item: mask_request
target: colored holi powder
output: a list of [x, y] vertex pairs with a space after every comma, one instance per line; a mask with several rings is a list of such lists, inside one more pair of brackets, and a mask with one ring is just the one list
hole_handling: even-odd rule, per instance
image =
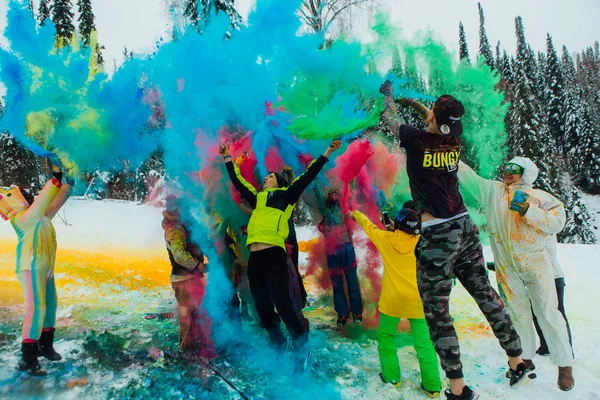
[[[379, 15], [374, 25], [375, 41], [364, 46], [357, 42], [335, 41], [331, 47], [320, 51], [321, 37], [297, 34], [299, 24], [296, 13], [300, 1], [274, 0], [259, 2], [248, 18], [248, 26], [234, 32], [231, 40], [222, 40], [227, 18], [221, 13], [199, 34], [188, 27], [180, 27], [175, 40], [158, 45], [152, 57], [128, 60], [109, 79], [104, 73], [90, 73], [93, 57], [89, 50], [67, 48], [53, 51], [54, 29], [50, 23], [38, 29], [25, 6], [11, 0], [6, 34], [11, 50], [0, 50], [0, 77], [7, 88], [6, 111], [0, 123], [39, 156], [55, 153], [76, 172], [121, 168], [125, 159], [134, 168], [160, 146], [164, 151], [165, 166], [168, 177], [179, 186], [184, 207], [190, 210], [188, 222], [194, 239], [208, 256], [210, 268], [205, 305], [220, 333], [214, 338], [218, 345], [244, 342], [228, 324], [224, 312], [234, 291], [223, 263], [223, 233], [227, 225], [243, 226], [249, 219], [239, 208], [240, 196], [232, 187], [217, 149], [220, 141], [226, 140], [243, 177], [258, 189], [267, 173], [290, 165], [298, 177], [312, 160], [324, 151], [332, 139], [343, 138], [345, 143], [337, 158], [328, 163], [319, 179], [333, 187], [341, 183], [343, 211], [360, 209], [378, 226], [381, 208], [397, 208], [410, 197], [403, 153], [376, 137], [349, 141], [377, 124], [384, 106], [378, 90], [383, 78], [376, 69], [385, 63], [395, 48], [413, 72], [429, 77], [427, 92], [418, 86], [414, 76], [393, 76], [395, 95], [427, 100], [448, 92], [465, 104], [463, 157], [485, 177], [491, 177], [505, 154], [506, 135], [502, 121], [508, 106], [502, 103], [503, 96], [494, 89], [499, 79], [486, 67], [454, 63], [454, 56], [427, 34], [412, 42], [400, 39], [400, 32]], [[118, 285], [136, 292], [168, 284], [169, 267], [163, 250], [144, 257], [140, 255], [60, 253], [56, 271], [69, 270], [61, 284], [77, 286], [77, 279], [94, 282], [91, 286], [110, 297], [110, 285]], [[375, 305], [381, 290], [381, 261], [373, 245], [362, 239], [354, 243], [366, 249], [361, 270], [368, 328], [376, 323]], [[319, 238], [310, 248], [307, 275], [315, 278], [319, 289], [328, 290], [331, 286], [325, 255], [325, 243]], [[339, 398], [332, 384], [305, 377], [300, 380], [302, 392], [292, 388], [288, 398]], [[274, 375], [280, 374], [272, 352], [262, 344], [254, 354], [257, 365]], [[298, 383], [280, 382], [265, 389], [274, 398]], [[85, 292], [83, 299], [94, 302], [104, 301]]]

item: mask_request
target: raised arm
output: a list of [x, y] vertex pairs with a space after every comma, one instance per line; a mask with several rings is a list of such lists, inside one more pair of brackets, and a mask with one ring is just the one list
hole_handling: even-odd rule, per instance
[[42, 190], [29, 208], [19, 215], [18, 222], [24, 225], [35, 224], [44, 216], [59, 193], [62, 186], [62, 173], [57, 166], [53, 166], [53, 178], [45, 184]]
[[328, 160], [331, 154], [341, 146], [341, 141], [337, 140], [334, 140], [327, 149], [324, 154], [310, 164], [306, 171], [293, 181], [286, 190], [287, 202], [290, 204], [295, 204], [299, 199], [301, 194], [316, 177]]
[[47, 210], [45, 214], [48, 218], [53, 219], [54, 217], [66, 202], [70, 196], [72, 192], [74, 183], [73, 179], [69, 177], [65, 177], [65, 182], [60, 189], [58, 194]]
[[383, 235], [385, 232], [377, 227], [377, 226], [370, 221], [368, 217], [359, 211], [355, 210], [350, 214], [351, 218], [355, 220], [359, 224], [376, 247], [381, 243]]
[[385, 108], [382, 115], [382, 119], [386, 125], [390, 128], [394, 136], [399, 137], [400, 130], [400, 126], [405, 124], [405, 120], [401, 117], [398, 114], [396, 103], [394, 102], [392, 85], [390, 81], [386, 80], [380, 87], [380, 92], [384, 94], [385, 98], [384, 99]]
[[499, 182], [485, 179], [481, 177], [471, 168], [465, 162], [459, 161], [458, 175], [459, 181], [462, 190], [463, 190], [477, 200], [477, 201], [482, 207], [486, 207], [489, 202], [490, 204], [490, 196], [494, 187], [498, 186]]
[[257, 193], [254, 187], [242, 177], [237, 167], [232, 161], [228, 146], [224, 143], [221, 143], [219, 151], [224, 160], [229, 177], [235, 187], [252, 208], [256, 208], [256, 199]]

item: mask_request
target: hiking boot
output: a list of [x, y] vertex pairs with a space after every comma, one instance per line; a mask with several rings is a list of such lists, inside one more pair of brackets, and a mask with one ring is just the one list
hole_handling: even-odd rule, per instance
[[348, 316], [346, 315], [344, 316], [338, 316], [337, 320], [337, 324], [338, 326], [342, 326], [346, 325], [348, 318]]
[[[516, 371], [509, 367], [509, 371], [510, 386], [513, 386], [519, 382], [525, 377], [533, 370], [529, 369], [527, 363], [526, 365], [525, 360], [523, 362], [519, 363]], [[534, 363], [529, 360], [527, 360], [531, 362], [529, 366], [535, 369]]]
[[383, 373], [379, 373], [379, 376], [382, 382], [386, 384], [390, 384], [396, 387], [400, 387], [401, 386], [401, 382], [392, 381], [388, 381], [384, 378]]
[[559, 374], [558, 375], [558, 387], [563, 391], [569, 391], [573, 388], [575, 383], [574, 378], [572, 372], [572, 367], [558, 367]]
[[474, 400], [478, 399], [479, 395], [474, 392], [467, 386], [465, 386], [462, 391], [463, 392], [459, 395], [453, 395], [449, 388], [445, 390], [445, 395], [448, 400]]
[[310, 364], [312, 357], [312, 353], [309, 348], [304, 351], [299, 353], [294, 356], [294, 375], [299, 375], [304, 373], [309, 370]]
[[[535, 365], [532, 360], [524, 359], [523, 358], [523, 362], [528, 370], [529, 371], [533, 371], [536, 369]], [[510, 378], [511, 376], [511, 370], [509, 366], [509, 370], [507, 370], [506, 374], [506, 378]]]
[[58, 353], [57, 353], [53, 347], [55, 329], [51, 328], [42, 332], [41, 336], [38, 342], [38, 355], [42, 356], [51, 361], [58, 361], [62, 359], [62, 356]]
[[38, 361], [38, 345], [37, 341], [32, 343], [22, 343], [21, 347], [22, 357], [18, 364], [17, 369], [20, 371], [28, 372], [27, 373], [32, 376], [44, 376], [48, 373], [41, 366]]
[[550, 354], [547, 346], [541, 346], [536, 350], [536, 354], [537, 354], [541, 356], [545, 356]]
[[354, 314], [353, 312], [352, 316], [353, 314], [353, 320], [355, 323], [359, 323], [362, 322], [363, 316], [362, 318], [362, 313], [358, 314]]
[[423, 384], [422, 382], [421, 384], [421, 388], [429, 398], [436, 398], [440, 396], [440, 390], [431, 391], [426, 389]]

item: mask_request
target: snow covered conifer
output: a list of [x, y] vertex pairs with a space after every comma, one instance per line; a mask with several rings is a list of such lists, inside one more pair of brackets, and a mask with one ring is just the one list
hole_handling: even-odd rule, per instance
[[565, 227], [559, 235], [559, 240], [564, 243], [595, 244], [597, 241], [596, 237], [591, 229], [591, 222], [592, 220], [587, 208], [581, 198], [580, 190], [576, 186], [572, 186], [570, 200], [566, 206], [567, 215], [567, 219]]
[[52, 19], [56, 28], [56, 38], [58, 47], [63, 47], [69, 44], [72, 38], [75, 28], [73, 21], [74, 15], [72, 11], [72, 5], [70, 0], [55, 0], [52, 12]]
[[459, 57], [461, 61], [465, 61], [470, 64], [471, 60], [470, 60], [468, 48], [466, 40], [466, 37], [463, 24], [462, 21], [459, 24]]
[[479, 30], [479, 50], [478, 54], [479, 58], [483, 57], [485, 62], [492, 70], [495, 68], [494, 63], [494, 59], [491, 47], [485, 29], [485, 19], [483, 9], [480, 2], [478, 4], [480, 25]]

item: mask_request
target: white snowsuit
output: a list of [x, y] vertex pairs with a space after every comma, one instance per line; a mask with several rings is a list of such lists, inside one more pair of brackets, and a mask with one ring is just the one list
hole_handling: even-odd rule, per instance
[[[464, 163], [459, 163], [459, 179], [462, 190], [467, 192], [477, 199], [486, 216], [498, 283], [515, 327], [521, 339], [524, 359], [531, 359], [535, 356], [536, 338], [531, 311], [532, 307], [547, 341], [552, 362], [559, 366], [572, 366], [573, 356], [570, 345], [565, 320], [559, 311], [553, 271], [550, 255], [546, 248], [546, 242], [550, 235], [556, 234], [563, 229], [566, 219], [563, 204], [557, 199], [544, 191], [532, 188], [533, 183], [537, 178], [539, 170], [529, 158], [517, 157], [509, 162], [524, 167], [523, 177], [517, 182], [509, 186], [502, 182], [483, 179]], [[515, 190], [521, 190], [530, 195], [529, 202], [530, 206], [524, 216], [510, 210], [509, 206]]]

